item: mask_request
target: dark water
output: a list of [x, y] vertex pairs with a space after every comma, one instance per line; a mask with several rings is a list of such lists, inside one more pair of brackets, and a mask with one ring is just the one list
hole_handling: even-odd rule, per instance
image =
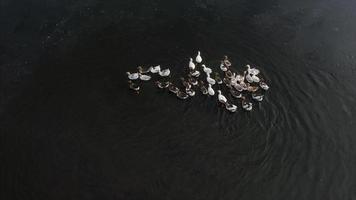
[[[155, 1], [103, 1], [89, 0], [72, 2], [55, 0], [18, 2], [2, 0], [0, 4], [0, 72], [1, 116], [0, 159], [0, 199], [227, 199], [309, 199], [356, 200], [356, 54], [356, 2], [335, 0], [295, 1], [233, 0]], [[166, 93], [158, 91], [149, 84], [142, 86], [144, 90], [140, 95], [134, 95], [127, 89], [125, 72], [139, 65], [159, 64], [169, 66], [177, 73], [197, 50], [201, 50], [208, 62], [214, 63], [226, 53], [238, 67], [249, 63], [258, 65], [271, 83], [271, 88], [265, 100], [252, 113], [240, 112], [231, 114], [217, 107], [214, 100], [200, 96], [183, 102]]]

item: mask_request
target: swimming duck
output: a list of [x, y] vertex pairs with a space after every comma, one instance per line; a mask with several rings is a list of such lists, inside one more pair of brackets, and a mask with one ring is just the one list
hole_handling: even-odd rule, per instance
[[170, 82], [168, 87], [169, 91], [175, 94], [179, 91], [179, 88], [175, 86], [171, 83]]
[[135, 72], [135, 73], [126, 72], [127, 76], [128, 74], [128, 79], [133, 80], [135, 80], [139, 78], [139, 73]]
[[151, 78], [151, 76], [143, 74], [139, 74], [139, 76], [140, 80], [147, 81], [149, 81]]
[[224, 56], [223, 62], [225, 66], [229, 68], [231, 66], [231, 62], [229, 61], [228, 56]]
[[150, 67], [150, 72], [154, 74], [159, 73], [161, 69], [160, 66], [161, 65], [158, 65], [154, 67]]
[[222, 84], [223, 82], [219, 75], [220, 74], [216, 72], [215, 75], [215, 79], [218, 84]]
[[251, 102], [247, 102], [245, 98], [246, 97], [242, 97], [242, 108], [246, 110], [247, 111], [251, 111], [252, 109], [252, 103]]
[[140, 74], [142, 74], [147, 73], [151, 71], [152, 67], [150, 67], [146, 69], [145, 70], [142, 66], [138, 66], [137, 68]]
[[252, 93], [252, 99], [253, 99], [260, 102], [262, 101], [264, 96], [261, 94]]
[[212, 72], [211, 68], [206, 67], [204, 63], [202, 66], [203, 67], [203, 71], [207, 74], [211, 74]]
[[220, 65], [220, 69], [224, 72], [226, 72], [228, 69], [229, 68], [225, 66], [223, 60]]
[[246, 76], [246, 78], [247, 82], [251, 83], [256, 82], [256, 83], [260, 82], [260, 81], [259, 77], [258, 77], [255, 75], [248, 73]]
[[170, 84], [170, 82], [163, 82], [157, 81], [155, 82], [158, 87], [162, 89], [165, 88], [167, 88]]
[[215, 92], [212, 87], [211, 84], [208, 84], [208, 93], [210, 96], [214, 96], [215, 94]]
[[248, 84], [247, 85], [247, 91], [251, 92], [255, 92], [260, 88], [257, 86], [252, 86]]
[[140, 89], [140, 87], [132, 81], [130, 80], [128, 81], [129, 87], [130, 89], [136, 91], [138, 93]]
[[242, 97], [242, 93], [238, 91], [231, 89], [230, 88], [230, 92], [233, 97], [237, 98], [241, 98]]
[[179, 90], [176, 95], [179, 99], [186, 99], [190, 96], [184, 92]]
[[194, 59], [190, 58], [189, 65], [190, 70], [193, 71], [195, 70], [195, 63], [194, 65], [193, 60]]
[[190, 72], [190, 75], [194, 77], [199, 77], [200, 76], [200, 72], [197, 70]]
[[201, 93], [205, 95], [208, 94], [208, 90], [205, 86], [203, 81], [200, 81], [200, 91], [203, 92]]
[[207, 74], [207, 78], [206, 79], [209, 84], [213, 85], [217, 82], [212, 78], [210, 76], [210, 74]]
[[195, 60], [197, 63], [201, 63], [202, 62], [202, 58], [200, 54], [200, 51], [198, 51], [198, 55], [197, 55]]
[[257, 75], [261, 72], [259, 70], [255, 68], [251, 68], [250, 65], [246, 65], [247, 69], [247, 72], [250, 74], [255, 75]]
[[181, 78], [182, 83], [185, 88], [190, 89], [191, 87], [190, 83], [187, 81], [182, 77]]
[[191, 77], [187, 79], [189, 80], [188, 81], [190, 84], [196, 86], [194, 85], [198, 85], [198, 82], [195, 78]]
[[237, 80], [235, 81], [242, 82], [245, 80], [245, 76], [247, 72], [248, 71], [244, 71], [243, 75], [237, 74], [235, 78]]
[[230, 79], [232, 79], [234, 77], [234, 73], [233, 75], [232, 71], [228, 70], [226, 71], [225, 72], [225, 76]]
[[240, 83], [236, 83], [235, 85], [234, 83], [234, 87], [238, 92], [242, 92], [244, 89], [244, 88]]
[[195, 95], [195, 91], [191, 88], [187, 89], [189, 88], [186, 88], [186, 93], [190, 96], [194, 96]]
[[225, 103], [225, 107], [228, 111], [232, 112], [236, 112], [237, 108], [237, 106], [233, 104], [231, 104], [227, 102]]
[[159, 71], [159, 75], [163, 77], [166, 77], [170, 75], [170, 69], [168, 68], [166, 69], [165, 69], [161, 71]]
[[227, 101], [226, 97], [223, 95], [222, 96], [221, 90], [216, 91], [218, 92], [218, 98], [219, 102], [225, 104]]
[[269, 88], [269, 86], [265, 83], [263, 79], [262, 78], [259, 84], [260, 86], [263, 90], [268, 90]]

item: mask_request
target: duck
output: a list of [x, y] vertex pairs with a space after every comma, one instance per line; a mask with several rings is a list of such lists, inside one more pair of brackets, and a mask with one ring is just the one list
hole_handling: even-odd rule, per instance
[[200, 72], [197, 70], [190, 72], [190, 75], [194, 77], [199, 77], [200, 76]]
[[236, 83], [235, 85], [234, 83], [234, 87], [238, 92], [242, 92], [244, 89], [243, 85], [239, 84], [241, 83]]
[[151, 76], [143, 74], [139, 74], [139, 76], [140, 80], [147, 81], [149, 81], [151, 78]]
[[234, 77], [234, 73], [233, 75], [232, 71], [228, 70], [226, 71], [225, 72], [225, 76], [230, 79], [232, 79]]
[[170, 75], [170, 69], [168, 68], [166, 69], [165, 69], [161, 71], [160, 69], [159, 74], [159, 75], [163, 77], [166, 77]]
[[190, 70], [193, 71], [195, 70], [195, 65], [192, 58], [190, 58], [189, 65]]
[[250, 65], [246, 65], [247, 69], [247, 72], [250, 74], [255, 75], [257, 75], [261, 72], [259, 70], [255, 68], [251, 68]]
[[191, 85], [195, 86], [198, 85], [198, 82], [195, 78], [191, 77], [189, 79], [188, 77], [188, 81]]
[[235, 78], [238, 82], [243, 82], [245, 80], [245, 76], [247, 72], [248, 71], [244, 71], [243, 75], [237, 74]]
[[245, 97], [242, 97], [242, 108], [247, 111], [251, 111], [252, 109], [252, 103], [251, 102], [247, 102]]
[[184, 92], [179, 90], [176, 94], [176, 96], [180, 99], [186, 99], [190, 96]]
[[266, 91], [270, 88], [269, 87], [265, 82], [262, 78], [259, 84], [262, 89]]
[[219, 102], [225, 104], [227, 101], [226, 97], [223, 95], [222, 96], [221, 90], [216, 91], [218, 92], [218, 98]]
[[212, 78], [210, 76], [210, 74], [207, 74], [207, 78], [206, 79], [209, 84], [213, 85], [217, 82]]
[[220, 74], [216, 72], [215, 75], [215, 79], [218, 84], [222, 84], [223, 82], [219, 75]]
[[233, 104], [231, 104], [227, 102], [226, 104], [225, 102], [225, 107], [228, 111], [232, 112], [236, 112], [237, 110], [237, 106]]
[[159, 73], [161, 69], [160, 66], [161, 65], [158, 65], [154, 67], [150, 67], [150, 72], [154, 74]]
[[212, 72], [211, 68], [206, 67], [205, 64], [202, 64], [203, 70], [206, 74], [211, 74]]
[[155, 82], [158, 87], [162, 89], [165, 88], [167, 88], [170, 84], [170, 82], [163, 82], [157, 81]]
[[260, 88], [257, 86], [252, 86], [249, 84], [247, 84], [247, 91], [251, 92], [255, 92]]
[[211, 84], [208, 84], [208, 93], [210, 96], [214, 96], [215, 95], [215, 91], [213, 89]]
[[152, 67], [148, 67], [150, 68], [145, 69], [141, 66], [138, 66], [137, 68], [139, 73], [142, 74], [143, 74], [147, 73], [151, 71]]
[[228, 56], [224, 56], [223, 62], [226, 67], [228, 68], [232, 65], [228, 58]]
[[187, 81], [182, 77], [181, 78], [182, 83], [185, 88], [190, 89], [191, 87], [190, 83]]
[[229, 68], [225, 66], [223, 60], [220, 65], [220, 69], [224, 72], [226, 72], [228, 69]]
[[179, 88], [175, 86], [171, 83], [170, 82], [168, 87], [169, 91], [175, 94], [178, 93], [179, 89]]
[[201, 63], [202, 62], [202, 58], [200, 54], [200, 51], [198, 51], [198, 55], [197, 55], [195, 60], [197, 63]]
[[201, 93], [205, 95], [208, 94], [208, 90], [205, 86], [203, 81], [200, 81], [200, 91], [203, 92]]
[[252, 99], [257, 100], [255, 101], [261, 102], [262, 101], [264, 96], [261, 94], [252, 93]]
[[137, 92], [138, 93], [140, 89], [140, 87], [131, 80], [128, 81], [129, 87], [130, 89]]
[[246, 78], [247, 82], [251, 83], [256, 82], [256, 83], [260, 82], [260, 81], [259, 77], [258, 77], [255, 75], [248, 73], [246, 76]]
[[242, 97], [242, 93], [238, 91], [231, 89], [230, 90], [231, 95], [235, 98], [241, 98]]
[[135, 72], [134, 73], [126, 72], [126, 73], [128, 77], [128, 79], [133, 80], [137, 80], [139, 77], [139, 73]]
[[186, 88], [186, 93], [190, 96], [194, 96], [195, 95], [195, 91], [191, 88], [187, 89], [189, 88]]

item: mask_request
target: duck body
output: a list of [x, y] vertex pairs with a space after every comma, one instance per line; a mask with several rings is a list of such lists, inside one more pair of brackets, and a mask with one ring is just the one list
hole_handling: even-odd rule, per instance
[[200, 72], [197, 70], [194, 71], [189, 74], [194, 77], [199, 77], [200, 76]]
[[176, 95], [179, 99], [186, 99], [190, 96], [184, 92], [180, 91], [178, 91]]
[[188, 79], [188, 81], [190, 84], [195, 86], [198, 85], [198, 81], [195, 79], [191, 77], [191, 78]]
[[133, 73], [127, 72], [126, 73], [128, 77], [128, 79], [133, 80], [137, 80], [139, 77], [139, 73], [135, 73], [137, 72]]
[[195, 95], [195, 91], [194, 90], [190, 88], [188, 90], [186, 87], [186, 93], [190, 96], [194, 96]]
[[252, 99], [253, 99], [259, 102], [263, 101], [263, 97], [265, 97], [261, 94], [257, 94], [253, 93], [252, 95]]
[[259, 70], [255, 68], [251, 68], [250, 65], [246, 65], [248, 73], [252, 75], [257, 75], [261, 72]]
[[159, 73], [161, 70], [160, 65], [158, 65], [154, 67], [150, 67], [150, 72], [154, 74]]
[[196, 70], [195, 69], [195, 63], [194, 65], [193, 60], [194, 59], [190, 58], [189, 65], [189, 69], [192, 71]]
[[243, 98], [242, 103], [242, 108], [247, 111], [251, 111], [252, 109], [252, 103], [250, 102], [248, 102], [244, 99], [246, 98]]
[[171, 83], [170, 83], [168, 87], [169, 91], [175, 94], [177, 94], [179, 90], [179, 88], [175, 86]]
[[170, 75], [170, 69], [166, 68], [168, 69], [165, 69], [161, 71], [159, 71], [159, 75], [163, 77], [166, 77]]
[[203, 63], [202, 68], [203, 66], [203, 71], [208, 75], [212, 73], [212, 72], [211, 68], [206, 67]]
[[225, 66], [224, 63], [221, 63], [220, 65], [220, 69], [224, 72], [228, 71], [228, 67]]
[[164, 82], [156, 81], [156, 83], [157, 87], [162, 89], [167, 88], [170, 84], [170, 82]]
[[195, 60], [197, 63], [201, 63], [202, 62], [202, 58], [200, 54], [200, 51], [198, 51], [198, 55], [197, 55]]
[[262, 89], [264, 90], [268, 90], [269, 88], [269, 86], [264, 82], [260, 82], [260, 84], [259, 84]]
[[215, 85], [216, 81], [212, 78], [211, 78], [209, 74], [208, 74], [206, 79], [209, 84], [214, 85]]
[[208, 93], [210, 96], [214, 96], [215, 94], [215, 92], [212, 87], [210, 83], [208, 86]]
[[130, 89], [135, 91], [139, 91], [140, 89], [140, 87], [136, 84], [130, 80], [128, 81], [129, 87]]
[[231, 104], [227, 102], [225, 105], [225, 107], [228, 111], [232, 112], [236, 112], [237, 110], [237, 106], [233, 104]]
[[231, 95], [235, 98], [241, 98], [242, 97], [242, 93], [238, 91], [231, 89], [230, 90]]
[[223, 95], [222, 94], [220, 90], [218, 90], [218, 98], [219, 102], [225, 104], [227, 101], [226, 97]]
[[140, 80], [147, 81], [149, 81], [151, 78], [151, 76], [143, 74], [140, 74], [139, 76]]

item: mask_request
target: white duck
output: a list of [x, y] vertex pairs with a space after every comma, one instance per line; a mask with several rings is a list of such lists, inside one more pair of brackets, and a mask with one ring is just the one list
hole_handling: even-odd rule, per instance
[[213, 85], [217, 82], [212, 78], [210, 76], [210, 74], [207, 74], [207, 78], [206, 79], [209, 84]]
[[255, 68], [251, 68], [250, 65], [246, 65], [248, 73], [253, 75], [257, 75], [261, 72], [259, 70]]
[[247, 102], [245, 99], [245, 97], [242, 97], [242, 108], [246, 110], [247, 111], [251, 111], [252, 109], [252, 103], [251, 102]]
[[264, 96], [262, 94], [258, 94], [252, 93], [252, 99], [257, 100], [255, 101], [261, 102], [262, 101]]
[[262, 89], [264, 90], [268, 90], [269, 88], [269, 86], [262, 80], [259, 84]]
[[202, 62], [202, 58], [200, 54], [200, 51], [198, 51], [198, 55], [197, 55], [195, 60], [197, 63], [201, 63]]
[[161, 71], [160, 69], [159, 74], [159, 75], [163, 77], [166, 77], [170, 75], [170, 69], [168, 68], [166, 69], [165, 69]]
[[139, 78], [139, 73], [135, 72], [135, 73], [126, 72], [126, 73], [128, 77], [128, 79], [133, 80], [135, 80]]
[[225, 72], [229, 69], [224, 65], [223, 61], [220, 65], [220, 69], [224, 72]]
[[251, 83], [256, 82], [256, 83], [260, 82], [260, 78], [255, 75], [248, 73], [246, 76], [246, 78], [247, 82]]
[[219, 102], [223, 103], [223, 104], [227, 103], [227, 100], [225, 96], [223, 94], [222, 96], [221, 90], [216, 91], [218, 92], [218, 98]]
[[193, 60], [194, 59], [190, 58], [189, 65], [190, 70], [194, 71], [195, 69], [195, 63], [194, 65]]
[[161, 65], [158, 65], [154, 67], [150, 67], [150, 72], [154, 74], [159, 73], [161, 69], [160, 66]]
[[225, 105], [225, 107], [228, 111], [232, 112], [236, 112], [237, 108], [237, 106], [233, 104], [231, 104], [227, 102]]
[[151, 78], [151, 76], [143, 74], [139, 74], [139, 76], [140, 80], [147, 81], [149, 81]]
[[211, 74], [212, 72], [211, 68], [206, 67], [204, 64], [202, 64], [203, 70], [206, 74]]
[[211, 84], [208, 84], [208, 93], [210, 96], [214, 96], [215, 94], [215, 92], [212, 87]]
[[194, 71], [190, 73], [191, 75], [191, 76], [195, 77], [199, 77], [200, 76], [200, 72], [197, 70]]

